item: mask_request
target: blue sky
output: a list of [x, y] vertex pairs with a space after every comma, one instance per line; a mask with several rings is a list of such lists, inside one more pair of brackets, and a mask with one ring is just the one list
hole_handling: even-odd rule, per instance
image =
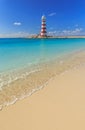
[[41, 16], [44, 14], [45, 14], [47, 21], [47, 28], [48, 34], [60, 35], [85, 35], [85, 0], [0, 0], [0, 37], [7, 36], [21, 36], [33, 34], [40, 33]]

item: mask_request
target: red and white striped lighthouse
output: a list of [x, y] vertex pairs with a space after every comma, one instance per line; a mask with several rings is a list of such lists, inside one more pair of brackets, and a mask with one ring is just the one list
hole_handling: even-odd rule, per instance
[[46, 37], [47, 36], [46, 27], [46, 17], [43, 15], [41, 19], [42, 20], [41, 25], [41, 35], [40, 33], [41, 37]]

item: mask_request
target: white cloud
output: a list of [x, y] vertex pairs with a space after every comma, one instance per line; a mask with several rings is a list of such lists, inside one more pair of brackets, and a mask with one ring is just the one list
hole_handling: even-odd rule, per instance
[[17, 26], [19, 26], [23, 24], [20, 22], [14, 22], [13, 24]]
[[4, 34], [0, 34], [0, 38], [14, 38], [23, 37], [27, 37], [31, 35], [27, 32], [14, 32], [16, 33], [10, 33], [6, 34], [6, 33]]
[[85, 35], [85, 31], [81, 28], [76, 28], [72, 30], [71, 29], [61, 30], [57, 30], [49, 31], [48, 34], [49, 35], [64, 36], [69, 36], [76, 35], [74, 36], [79, 35]]
[[61, 33], [64, 35], [80, 35], [82, 33], [83, 29], [81, 28], [76, 28], [73, 30], [63, 30]]
[[48, 35], [56, 35], [57, 33], [57, 31], [55, 30], [54, 31], [50, 31], [49, 30]]
[[47, 16], [52, 16], [56, 15], [56, 12], [52, 12], [54, 13], [51, 13]]

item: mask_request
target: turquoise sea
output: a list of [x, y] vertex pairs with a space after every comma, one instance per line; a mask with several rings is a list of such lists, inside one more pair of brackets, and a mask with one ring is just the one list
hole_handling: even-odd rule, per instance
[[59, 74], [77, 65], [79, 65], [83, 63], [85, 63], [85, 39], [80, 38], [74, 39], [34, 39], [16, 38], [5, 38], [0, 39], [0, 105], [1, 109], [2, 107], [13, 103], [17, 100], [22, 98], [23, 97], [30, 95], [42, 87], [45, 83], [49, 81], [49, 79], [56, 75], [57, 74]]
[[30, 66], [31, 65], [53, 60], [54, 59], [65, 54], [67, 54], [77, 50], [84, 49], [85, 47], [85, 39], [0, 39], [0, 72], [3, 72], [15, 69], [17, 69]]

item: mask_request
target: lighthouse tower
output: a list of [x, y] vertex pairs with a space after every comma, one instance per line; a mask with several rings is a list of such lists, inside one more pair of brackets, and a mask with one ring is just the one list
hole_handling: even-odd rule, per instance
[[46, 37], [47, 36], [46, 27], [46, 17], [43, 15], [41, 19], [42, 20], [41, 25], [41, 31], [40, 36], [42, 37]]

